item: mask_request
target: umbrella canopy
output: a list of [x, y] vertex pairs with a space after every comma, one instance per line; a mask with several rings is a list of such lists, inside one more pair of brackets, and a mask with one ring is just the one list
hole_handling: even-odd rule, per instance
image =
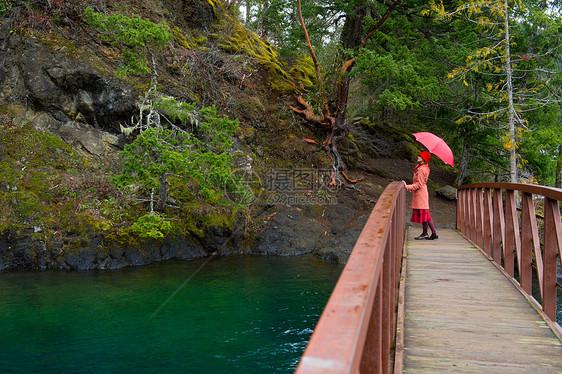
[[453, 154], [450, 148], [443, 139], [431, 133], [427, 132], [420, 132], [413, 134], [418, 142], [425, 146], [430, 152], [438, 157], [447, 164], [454, 166], [454, 159]]

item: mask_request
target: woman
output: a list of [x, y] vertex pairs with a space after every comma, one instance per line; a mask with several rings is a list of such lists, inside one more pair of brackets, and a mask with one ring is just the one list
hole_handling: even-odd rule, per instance
[[[415, 238], [417, 240], [432, 240], [439, 239], [432, 219], [429, 212], [427, 181], [430, 173], [428, 162], [431, 157], [431, 153], [424, 151], [420, 153], [419, 152], [417, 160], [418, 164], [414, 169], [413, 184], [408, 185], [403, 180], [406, 190], [412, 193], [412, 200], [411, 207], [413, 210], [411, 218], [411, 222], [422, 223], [423, 231], [421, 235]], [[432, 234], [428, 237], [428, 226], [431, 228]]]

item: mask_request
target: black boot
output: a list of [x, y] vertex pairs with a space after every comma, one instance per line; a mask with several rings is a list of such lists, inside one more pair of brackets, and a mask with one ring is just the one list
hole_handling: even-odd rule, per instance
[[426, 239], [431, 240], [435, 240], [439, 238], [440, 237], [436, 234], [438, 233], [432, 233], [432, 235]]
[[415, 236], [415, 240], [424, 240], [429, 238], [430, 237], [426, 234], [421, 234], [420, 236], [416, 237]]

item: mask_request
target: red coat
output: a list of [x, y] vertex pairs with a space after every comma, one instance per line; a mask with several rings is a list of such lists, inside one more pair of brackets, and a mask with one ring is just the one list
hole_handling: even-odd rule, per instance
[[427, 182], [430, 172], [429, 166], [426, 164], [422, 164], [414, 169], [413, 184], [406, 186], [407, 191], [412, 192], [412, 196], [411, 209], [429, 209], [428, 195]]

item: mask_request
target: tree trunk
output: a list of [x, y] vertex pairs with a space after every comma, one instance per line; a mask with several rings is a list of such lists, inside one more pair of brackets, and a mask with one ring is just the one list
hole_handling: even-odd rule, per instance
[[504, 7], [505, 23], [504, 21], [506, 46], [505, 53], [505, 61], [508, 101], [510, 141], [510, 183], [517, 183], [518, 178], [517, 171], [517, 155], [516, 153], [517, 141], [515, 124], [516, 118], [516, 114], [513, 99], [513, 90], [512, 73], [510, 49], [509, 14], [508, 0], [504, 0]]
[[558, 158], [556, 161], [556, 176], [554, 184], [554, 187], [558, 188], [562, 188], [562, 145], [558, 145]]
[[[463, 148], [460, 162], [458, 167], [459, 171], [455, 180], [455, 185], [458, 186], [462, 185], [469, 172], [469, 167], [468, 165], [470, 149], [472, 145], [472, 135], [473, 131], [467, 126], [463, 131]], [[475, 80], [473, 106], [479, 106], [480, 81], [478, 78]]]
[[268, 8], [270, 7], [269, 0], [263, 0], [263, 2], [259, 5], [261, 9], [260, 9], [258, 14], [261, 14], [262, 16], [261, 22], [259, 22], [259, 35], [263, 38], [268, 38], [271, 25], [271, 21], [270, 16], [271, 10]]
[[464, 134], [463, 145], [463, 149], [460, 163], [459, 167], [459, 171], [456, 178], [455, 183], [456, 186], [459, 186], [463, 184], [464, 180], [468, 174], [468, 166], [469, 152], [471, 144], [471, 130], [466, 130]]
[[365, 6], [361, 6], [352, 13], [348, 14], [345, 21], [340, 38], [342, 45], [344, 49], [353, 49], [358, 47], [361, 45], [363, 38], [363, 21], [366, 16], [370, 14], [370, 9]]
[[[401, 4], [403, 0], [395, 0], [375, 25], [367, 33], [363, 38], [363, 21], [367, 14], [370, 14], [370, 8], [366, 0], [352, 12], [347, 14], [340, 38], [344, 50], [339, 57], [343, 63], [339, 76], [336, 82], [337, 88], [336, 92], [326, 94], [326, 90], [322, 90], [324, 104], [322, 108], [323, 117], [316, 115], [312, 107], [297, 90], [297, 102], [304, 107], [304, 110], [290, 106], [296, 112], [303, 115], [309, 120], [320, 125], [329, 132], [322, 146], [332, 160], [333, 171], [330, 185], [339, 185], [343, 182], [339, 177], [340, 172], [348, 182], [354, 183], [363, 178], [353, 180], [346, 175], [344, 163], [337, 149], [339, 142], [349, 134], [346, 122], [346, 111], [348, 103], [349, 88], [351, 79], [349, 74], [355, 65], [355, 56], [349, 56], [345, 50], [365, 48], [369, 39], [384, 23], [397, 6]], [[319, 85], [322, 86], [322, 76], [320, 67], [310, 40], [302, 14], [301, 0], [297, 0], [297, 8], [299, 17], [310, 53], [315, 66]]]
[[[347, 136], [349, 132], [346, 120], [346, 111], [348, 104], [349, 90], [351, 78], [345, 71], [344, 75], [340, 77], [338, 84], [337, 97], [332, 98], [328, 104], [330, 112], [334, 114], [334, 125], [324, 144], [329, 155], [333, 162], [333, 181], [339, 184], [341, 182], [338, 177], [341, 172], [348, 181], [352, 181], [346, 174], [346, 169], [345, 164], [341, 158], [338, 149], [339, 142]], [[371, 13], [368, 7], [363, 6], [347, 16], [344, 24], [340, 38], [344, 50], [340, 56], [341, 62], [348, 61], [351, 56], [346, 55], [346, 50], [360, 48], [363, 40], [363, 21], [366, 15]]]
[[246, 4], [245, 11], [246, 9], [245, 16], [245, 24], [248, 25], [250, 21], [251, 17], [251, 2], [249, 1], [245, 1], [245, 6]]
[[164, 173], [159, 176], [159, 180], [160, 184], [159, 191], [158, 200], [156, 204], [155, 210], [159, 212], [162, 212], [165, 206], [167, 199], [168, 194], [167, 193], [167, 178], [168, 174]]

